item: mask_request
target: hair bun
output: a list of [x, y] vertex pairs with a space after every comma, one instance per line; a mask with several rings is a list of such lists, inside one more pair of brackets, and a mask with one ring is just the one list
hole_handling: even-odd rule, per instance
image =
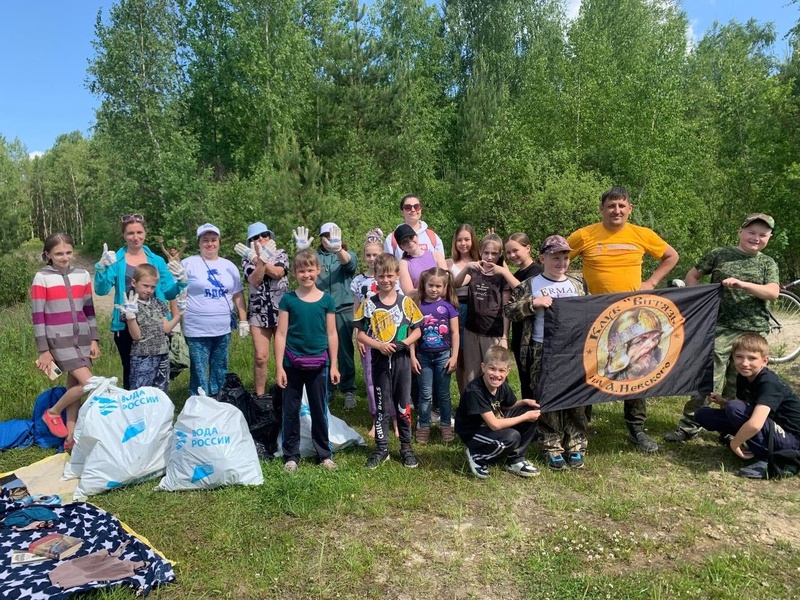
[[373, 228], [367, 233], [366, 238], [366, 243], [383, 243], [384, 239], [384, 235], [383, 231], [379, 228]]

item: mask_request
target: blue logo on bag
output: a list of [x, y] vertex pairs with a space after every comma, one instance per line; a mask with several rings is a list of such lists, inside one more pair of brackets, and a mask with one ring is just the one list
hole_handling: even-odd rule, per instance
[[188, 434], [182, 431], [175, 429], [175, 448], [178, 452], [183, 449], [188, 439]]
[[93, 398], [93, 402], [97, 404], [99, 411], [102, 416], [106, 416], [112, 413], [119, 407], [119, 403], [115, 398], [99, 397]]
[[214, 469], [212, 464], [202, 464], [196, 466], [191, 479], [191, 483], [195, 483], [200, 480], [210, 476], [214, 473]]
[[224, 433], [220, 433], [216, 427], [200, 427], [192, 431], [192, 436], [191, 447], [197, 447], [218, 446], [230, 444], [231, 440], [231, 436]]
[[125, 431], [122, 439], [122, 443], [124, 443], [146, 430], [146, 425], [144, 419], [142, 419], [128, 426]]

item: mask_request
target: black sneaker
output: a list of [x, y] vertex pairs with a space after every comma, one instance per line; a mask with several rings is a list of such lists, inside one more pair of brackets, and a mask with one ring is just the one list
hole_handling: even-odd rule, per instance
[[375, 469], [382, 463], [389, 460], [389, 450], [375, 450], [368, 459], [366, 463], [366, 467], [370, 469]]
[[547, 456], [547, 466], [552, 470], [557, 471], [561, 471], [567, 469], [567, 463], [561, 454], [555, 454]]
[[476, 462], [473, 458], [469, 449], [467, 447], [466, 452], [467, 459], [470, 469], [475, 476], [479, 478], [484, 479], [489, 477], [489, 471], [487, 465], [482, 465]]
[[752, 479], [767, 479], [768, 465], [767, 461], [757, 461], [747, 466], [740, 469], [737, 474], [741, 477]]
[[653, 453], [659, 450], [658, 444], [643, 431], [628, 432], [628, 440], [635, 445], [642, 451], [648, 453]]
[[416, 468], [419, 464], [419, 463], [412, 449], [406, 450], [401, 450], [401, 460], [404, 467], [411, 468]]
[[679, 428], [664, 435], [664, 441], [671, 443], [676, 443], [689, 441], [697, 435], [696, 433], [691, 433]]
[[567, 463], [570, 468], [576, 469], [583, 468], [585, 464], [584, 459], [583, 453], [579, 452], [571, 452], [568, 456]]

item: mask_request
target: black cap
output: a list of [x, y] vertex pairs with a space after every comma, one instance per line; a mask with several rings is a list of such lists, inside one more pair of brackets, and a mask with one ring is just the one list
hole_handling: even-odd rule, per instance
[[398, 226], [395, 230], [393, 235], [399, 246], [403, 240], [413, 237], [417, 235], [416, 231], [409, 225], [404, 223]]

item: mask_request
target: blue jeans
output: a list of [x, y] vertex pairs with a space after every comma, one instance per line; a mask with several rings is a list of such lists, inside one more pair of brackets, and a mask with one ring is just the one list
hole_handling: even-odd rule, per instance
[[230, 338], [230, 333], [221, 336], [203, 337], [185, 337], [189, 349], [190, 363], [190, 378], [189, 391], [191, 395], [196, 395], [199, 387], [203, 388], [207, 395], [216, 396], [223, 385], [225, 376], [228, 370], [228, 350]]
[[160, 354], [162, 355], [144, 356], [134, 355], [130, 357], [130, 373], [131, 389], [136, 389], [146, 386], [151, 386], [160, 389], [165, 392], [168, 392], [169, 377], [170, 371], [169, 354]]
[[445, 426], [450, 426], [451, 420], [451, 405], [450, 384], [451, 374], [447, 372], [447, 366], [451, 353], [449, 349], [444, 351], [431, 353], [423, 352], [417, 352], [417, 358], [420, 364], [421, 372], [418, 376], [419, 396], [418, 406], [419, 416], [418, 427], [430, 427], [431, 406], [434, 388], [436, 392], [441, 418], [441, 423]]

